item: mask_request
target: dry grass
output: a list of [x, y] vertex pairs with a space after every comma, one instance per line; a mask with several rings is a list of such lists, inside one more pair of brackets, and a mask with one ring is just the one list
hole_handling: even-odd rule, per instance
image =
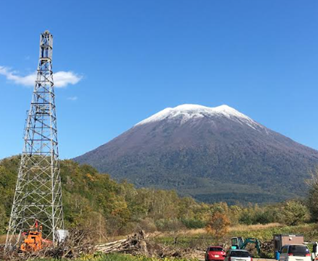
[[6, 239], [6, 235], [0, 235], [0, 244], [4, 244]]
[[[265, 225], [260, 224], [250, 225], [239, 225], [233, 226], [229, 228], [229, 232], [253, 231], [257, 230], [261, 230], [275, 227], [279, 227], [283, 225], [276, 223], [270, 223], [268, 224], [263, 224]], [[170, 236], [174, 234], [191, 236], [194, 235], [206, 234], [206, 230], [203, 228], [199, 229], [196, 229], [182, 230], [175, 232], [158, 232], [150, 233], [149, 236], [152, 237], [161, 237]]]
[[[281, 227], [283, 225], [279, 223], [270, 223], [268, 224], [264, 224], [246, 225], [240, 225], [232, 226], [229, 228], [229, 232], [233, 232], [233, 231], [237, 232], [244, 231], [249, 231], [260, 230], [277, 227]], [[184, 234], [193, 235], [201, 234], [205, 234], [206, 232], [207, 231], [203, 228], [199, 229], [197, 229], [187, 230], [183, 231]]]
[[189, 235], [205, 234], [206, 232], [205, 228], [200, 228], [202, 229], [194, 229], [184, 230], [183, 233]]
[[[199, 229], [196, 229], [182, 230], [175, 232], [158, 232], [149, 233], [148, 236], [151, 237], [157, 237], [176, 236], [177, 234], [180, 236], [192, 236], [206, 234], [206, 230], [203, 228]], [[249, 231], [260, 230], [270, 228], [283, 226], [281, 224], [277, 223], [269, 223], [271, 224], [267, 224], [263, 225], [262, 224], [250, 225], [238, 225], [230, 227], [229, 232], [234, 232]], [[106, 241], [119, 240], [125, 238], [124, 236], [116, 236], [118, 237], [113, 237]], [[0, 244], [4, 244], [6, 239], [6, 235], [0, 235]]]
[[250, 225], [239, 225], [231, 227], [230, 227], [229, 231], [239, 231], [256, 230], [260, 230], [270, 228], [283, 226], [281, 224], [277, 223], [270, 223], [268, 224], [263, 224], [265, 225], [260, 224]]

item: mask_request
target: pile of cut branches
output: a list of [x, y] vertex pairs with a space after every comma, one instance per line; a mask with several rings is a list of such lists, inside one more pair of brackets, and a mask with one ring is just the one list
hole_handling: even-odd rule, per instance
[[123, 253], [135, 255], [152, 256], [160, 256], [161, 252], [163, 252], [163, 248], [157, 244], [150, 242], [147, 238], [145, 233], [141, 229], [141, 231], [133, 235], [121, 240], [110, 242], [96, 246], [95, 249], [97, 252], [101, 252], [106, 254], [111, 253]]
[[144, 231], [141, 231], [129, 237], [128, 238], [96, 246], [95, 249], [97, 251], [105, 254], [114, 253], [122, 253], [134, 255], [140, 255], [148, 257], [156, 257], [160, 258], [171, 257], [190, 257], [203, 256], [202, 252], [198, 251], [194, 251], [191, 249], [178, 249], [171, 247], [167, 247], [156, 243], [148, 239]]
[[8, 256], [1, 256], [0, 252], [0, 260], [27, 260], [31, 258], [68, 258], [77, 258], [83, 255], [97, 253], [107, 254], [118, 253], [130, 254], [135, 256], [139, 256], [163, 258], [167, 257], [188, 258], [195, 258], [199, 256], [203, 256], [202, 252], [191, 249], [181, 249], [160, 245], [149, 239], [147, 237], [143, 230], [124, 239], [97, 245], [94, 244], [93, 237], [89, 230], [82, 230], [74, 229], [70, 231], [69, 236], [65, 242], [54, 248], [45, 248], [37, 252], [29, 253], [21, 253], [13, 252]]

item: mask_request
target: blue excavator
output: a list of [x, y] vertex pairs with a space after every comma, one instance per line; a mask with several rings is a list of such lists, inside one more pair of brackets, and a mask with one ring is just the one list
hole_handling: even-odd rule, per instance
[[248, 244], [254, 244], [257, 250], [259, 256], [261, 252], [260, 246], [261, 248], [261, 244], [260, 241], [256, 238], [248, 238], [244, 240], [244, 238], [242, 237], [232, 237], [231, 240], [231, 248], [234, 249], [245, 249]]

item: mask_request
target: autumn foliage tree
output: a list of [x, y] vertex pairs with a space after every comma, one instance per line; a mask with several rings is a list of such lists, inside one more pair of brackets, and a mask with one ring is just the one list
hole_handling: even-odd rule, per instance
[[230, 224], [230, 222], [227, 216], [224, 214], [218, 211], [217, 211], [215, 212], [214, 212], [206, 227], [206, 231], [210, 234], [218, 241], [225, 236], [228, 232]]

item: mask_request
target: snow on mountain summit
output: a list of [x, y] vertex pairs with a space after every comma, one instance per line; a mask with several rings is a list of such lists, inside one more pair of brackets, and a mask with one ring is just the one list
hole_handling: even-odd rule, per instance
[[191, 119], [207, 117], [209, 118], [214, 117], [224, 117], [228, 118], [232, 120], [238, 121], [243, 124], [244, 123], [255, 129], [255, 127], [263, 127], [257, 123], [247, 116], [243, 114], [231, 107], [227, 105], [223, 105], [216, 107], [208, 107], [200, 105], [190, 104], [184, 104], [173, 108], [167, 108], [138, 123], [134, 126], [139, 126], [145, 124], [164, 120], [181, 119], [181, 124], [185, 123]]

